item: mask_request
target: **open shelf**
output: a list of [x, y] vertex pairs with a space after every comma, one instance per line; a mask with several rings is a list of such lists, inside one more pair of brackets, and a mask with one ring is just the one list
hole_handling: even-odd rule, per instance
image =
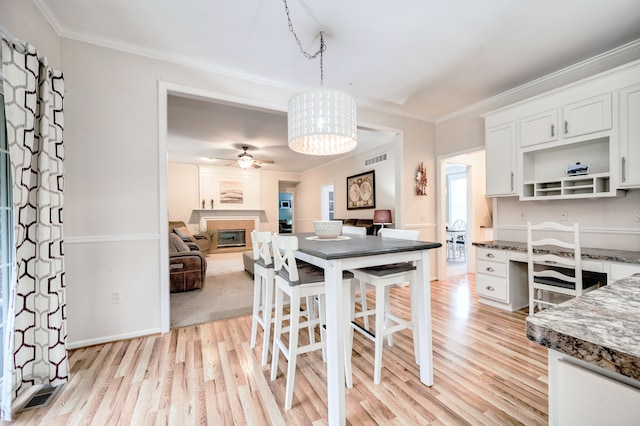
[[524, 182], [523, 193], [521, 199], [526, 200], [540, 199], [543, 198], [548, 199], [571, 198], [601, 197], [621, 195], [619, 193], [610, 191], [610, 177], [609, 173], [599, 173], [597, 174], [558, 178], [554, 179], [530, 181]]

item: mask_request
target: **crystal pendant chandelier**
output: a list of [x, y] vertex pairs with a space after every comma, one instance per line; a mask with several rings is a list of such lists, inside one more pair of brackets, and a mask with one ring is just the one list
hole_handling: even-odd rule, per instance
[[288, 101], [288, 146], [295, 152], [312, 155], [333, 155], [345, 153], [354, 149], [357, 145], [356, 136], [356, 102], [350, 95], [339, 90], [323, 88], [323, 53], [326, 49], [323, 32], [320, 32], [320, 50], [312, 55], [305, 52], [300, 41], [294, 31], [290, 18], [286, 0], [284, 1], [290, 31], [294, 36], [301, 51], [307, 59], [313, 59], [320, 55], [321, 87], [295, 95]]

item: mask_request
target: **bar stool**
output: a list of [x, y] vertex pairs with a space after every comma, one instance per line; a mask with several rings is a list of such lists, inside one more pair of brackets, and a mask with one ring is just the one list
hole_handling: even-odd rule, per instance
[[[296, 260], [294, 251], [298, 249], [298, 240], [296, 236], [289, 236], [273, 235], [272, 241], [274, 256], [275, 282], [275, 315], [274, 338], [272, 354], [271, 380], [276, 380], [280, 351], [284, 355], [288, 362], [285, 398], [285, 410], [291, 410], [297, 359], [298, 354], [302, 354], [320, 349], [323, 351], [323, 360], [325, 360], [325, 328], [325, 292], [324, 271], [312, 265]], [[284, 294], [288, 295], [290, 302], [289, 327], [283, 327], [284, 313], [283, 315]], [[299, 330], [305, 327], [309, 329], [309, 344], [299, 346]], [[306, 321], [300, 322], [300, 316], [305, 314], [300, 309], [300, 300], [302, 296], [306, 298], [307, 317]], [[343, 284], [350, 285], [353, 275], [346, 271], [343, 275]], [[314, 334], [317, 325], [320, 329], [321, 341], [316, 343]], [[284, 343], [282, 335], [289, 333], [288, 346]], [[316, 298], [319, 302], [319, 307], [316, 312], [314, 305]]]
[[[412, 263], [403, 262], [393, 264], [352, 270], [354, 277], [362, 283], [366, 283], [375, 286], [376, 305], [374, 310], [363, 312], [364, 316], [375, 314], [375, 329], [373, 333], [351, 320], [351, 328], [350, 337], [347, 341], [347, 355], [351, 354], [353, 342], [353, 330], [357, 331], [374, 342], [375, 347], [374, 362], [374, 383], [379, 385], [381, 377], [381, 370], [383, 343], [386, 336], [389, 347], [393, 345], [392, 333], [408, 328], [413, 330], [414, 350], [416, 364], [420, 363], [419, 358], [417, 342], [418, 331], [412, 316], [417, 312], [416, 300], [412, 296], [410, 301], [412, 319], [407, 321], [391, 313], [389, 295], [390, 287], [404, 284], [405, 282], [416, 283], [416, 268]], [[401, 230], [382, 228], [380, 234], [382, 238], [394, 238], [418, 241], [419, 231]], [[351, 357], [347, 356], [346, 364], [347, 386], [352, 387], [351, 368]], [[354, 315], [352, 301], [352, 315]]]
[[[365, 328], [369, 329], [369, 314], [367, 314], [368, 309], [366, 295], [366, 283], [354, 279], [351, 289], [351, 310], [353, 313], [351, 320], [358, 318], [363, 318]], [[346, 226], [342, 226], [342, 234], [366, 236], [366, 227]], [[355, 312], [355, 303], [360, 301], [361, 311], [359, 312]], [[360, 293], [356, 296], [356, 290]]]
[[271, 326], [273, 319], [272, 313], [273, 309], [274, 275], [274, 266], [271, 253], [271, 232], [260, 232], [253, 230], [251, 234], [254, 264], [254, 289], [251, 340], [250, 344], [251, 348], [255, 348], [258, 325], [262, 327], [263, 331], [262, 366], [266, 365], [269, 351]]

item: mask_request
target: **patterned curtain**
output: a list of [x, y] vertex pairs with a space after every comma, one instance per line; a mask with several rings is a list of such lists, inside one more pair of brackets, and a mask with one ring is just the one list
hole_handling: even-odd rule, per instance
[[6, 343], [1, 412], [3, 419], [11, 419], [11, 401], [35, 385], [57, 386], [66, 382], [69, 374], [66, 340], [66, 305], [64, 275], [62, 210], [63, 204], [63, 105], [64, 83], [62, 73], [48, 68], [46, 58], [38, 56], [35, 48], [27, 44], [25, 49], [17, 49], [2, 37], [2, 58], [7, 136], [9, 147], [13, 185], [15, 264], [14, 279], [9, 290], [9, 313], [6, 327], [8, 338]]

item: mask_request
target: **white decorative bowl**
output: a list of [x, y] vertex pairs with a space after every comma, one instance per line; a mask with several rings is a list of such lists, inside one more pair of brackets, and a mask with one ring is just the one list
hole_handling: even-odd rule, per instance
[[316, 236], [323, 239], [336, 238], [341, 234], [342, 228], [342, 221], [314, 221], [314, 228]]

